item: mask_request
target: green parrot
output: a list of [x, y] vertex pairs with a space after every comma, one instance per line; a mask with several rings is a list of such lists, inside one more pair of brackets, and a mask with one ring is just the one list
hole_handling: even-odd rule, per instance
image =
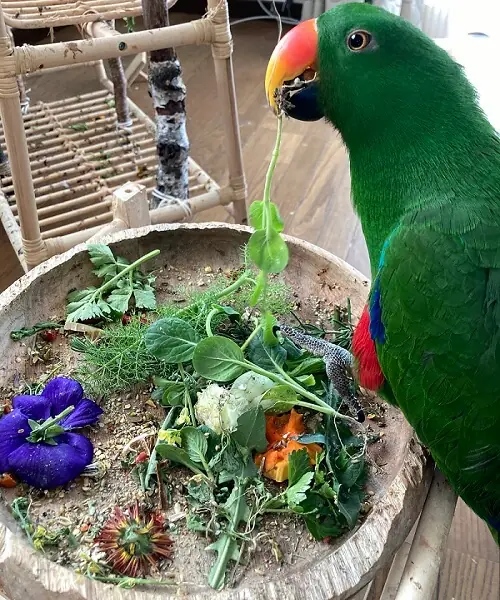
[[500, 138], [480, 108], [476, 92], [457, 62], [409, 22], [371, 4], [341, 4], [315, 19], [303, 22], [283, 36], [269, 62], [265, 83], [268, 102], [275, 111], [303, 121], [325, 118], [340, 132], [349, 153], [354, 207], [359, 216], [370, 256], [372, 283], [367, 304], [355, 331], [352, 348], [360, 386], [379, 392], [387, 401], [399, 407], [458, 495], [486, 522], [498, 544], [500, 529]]

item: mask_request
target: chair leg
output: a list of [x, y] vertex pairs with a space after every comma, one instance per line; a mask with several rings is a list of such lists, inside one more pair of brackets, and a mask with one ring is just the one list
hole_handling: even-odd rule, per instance
[[143, 52], [134, 57], [128, 66], [125, 71], [125, 75], [129, 88], [135, 82], [137, 78], [143, 74], [147, 81], [147, 76], [143, 70], [147, 63], [147, 54]]
[[[5, 67], [0, 84], [0, 109], [8, 156], [12, 177], [22, 237], [24, 257], [28, 270], [46, 259], [46, 250], [41, 234], [37, 211], [33, 181], [30, 164], [19, 91], [14, 63], [10, 74]], [[12, 56], [12, 43], [8, 33], [2, 12], [0, 10], [0, 58], [7, 66]]]

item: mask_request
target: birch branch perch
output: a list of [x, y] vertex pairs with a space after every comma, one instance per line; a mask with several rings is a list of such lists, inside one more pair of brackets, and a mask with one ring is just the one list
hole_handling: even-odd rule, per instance
[[[157, 171], [157, 185], [151, 200], [151, 209], [167, 206], [176, 200], [187, 200], [189, 195], [188, 175], [189, 141], [186, 128], [186, 115], [185, 108], [186, 90], [182, 77], [182, 69], [174, 48], [167, 48], [149, 52], [149, 89], [155, 111], [158, 166]], [[169, 26], [168, 8], [175, 3], [164, 0], [142, 0], [144, 24], [147, 29], [156, 29]]]

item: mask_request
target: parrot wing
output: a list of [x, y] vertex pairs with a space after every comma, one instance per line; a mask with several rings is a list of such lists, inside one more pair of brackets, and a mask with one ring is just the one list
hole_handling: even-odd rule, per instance
[[455, 489], [477, 514], [497, 528], [500, 517], [500, 219], [489, 207], [438, 205], [407, 214], [388, 240], [382, 253], [378, 274], [373, 284], [370, 301], [371, 332], [377, 344], [377, 352], [384, 375], [399, 406], [423, 443], [429, 448], [437, 464]]

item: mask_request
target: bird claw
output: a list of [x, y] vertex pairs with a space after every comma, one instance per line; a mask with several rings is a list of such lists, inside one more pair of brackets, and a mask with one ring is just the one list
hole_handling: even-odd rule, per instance
[[316, 356], [322, 357], [325, 363], [328, 378], [339, 395], [355, 418], [361, 423], [365, 421], [365, 414], [356, 397], [351, 391], [351, 380], [349, 376], [353, 363], [353, 356], [349, 351], [341, 347], [326, 340], [307, 335], [286, 325], [277, 325], [280, 331], [299, 346], [309, 351]]

